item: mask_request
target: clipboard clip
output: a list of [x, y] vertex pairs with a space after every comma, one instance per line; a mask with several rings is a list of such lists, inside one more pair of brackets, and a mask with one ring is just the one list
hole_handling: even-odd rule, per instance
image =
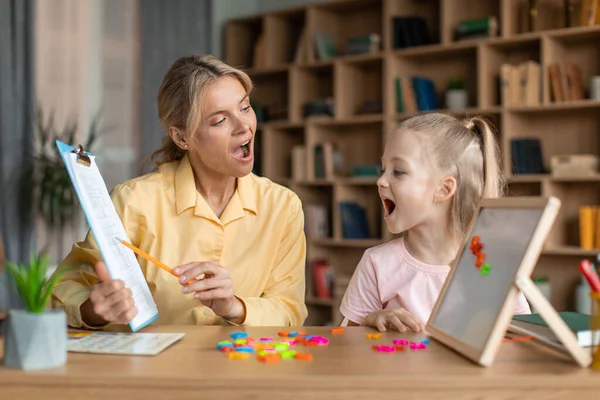
[[84, 150], [83, 146], [79, 144], [78, 148], [75, 149], [71, 152], [77, 154], [77, 163], [79, 163], [88, 167], [92, 166], [91, 165], [91, 160], [89, 156]]

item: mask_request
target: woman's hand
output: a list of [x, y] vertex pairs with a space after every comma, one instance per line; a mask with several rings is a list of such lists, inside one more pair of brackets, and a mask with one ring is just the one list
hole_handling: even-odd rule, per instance
[[[242, 323], [245, 319], [245, 308], [241, 300], [234, 296], [233, 284], [227, 269], [215, 262], [193, 262], [173, 268], [173, 272], [180, 277], [179, 281], [182, 286], [182, 293], [194, 293], [194, 298], [200, 300], [203, 304], [212, 309], [215, 314], [235, 323]], [[188, 284], [189, 280], [193, 282]]]
[[104, 263], [99, 261], [94, 267], [100, 282], [94, 285], [90, 293], [89, 299], [82, 305], [81, 310], [83, 319], [85, 323], [91, 326], [100, 326], [111, 322], [121, 324], [127, 324], [137, 315], [137, 309], [134, 304], [131, 290], [125, 287], [123, 280], [112, 280]]
[[397, 308], [397, 309], [377, 311], [369, 314], [364, 320], [363, 325], [371, 326], [376, 328], [380, 331], [386, 331], [387, 328], [398, 330], [400, 332], [406, 332], [407, 330], [411, 330], [417, 332], [424, 330], [424, 326], [413, 315], [403, 308]]

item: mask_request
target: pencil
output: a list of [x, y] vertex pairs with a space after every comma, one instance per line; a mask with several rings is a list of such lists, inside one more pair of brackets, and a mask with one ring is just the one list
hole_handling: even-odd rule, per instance
[[[132, 250], [132, 251], [148, 261], [152, 262], [157, 266], [161, 268], [174, 276], [178, 277], [173, 271], [172, 269], [157, 259], [151, 256], [135, 246], [122, 239], [116, 238], [120, 243]], [[187, 283], [189, 284], [191, 282], [191, 281]]]

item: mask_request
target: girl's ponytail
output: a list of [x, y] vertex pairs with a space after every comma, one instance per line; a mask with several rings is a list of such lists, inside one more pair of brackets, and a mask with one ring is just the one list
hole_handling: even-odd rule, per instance
[[505, 183], [500, 167], [500, 153], [494, 130], [486, 120], [480, 117], [473, 117], [466, 120], [465, 126], [481, 139], [481, 149], [483, 157], [483, 176], [484, 180], [483, 193], [483, 198], [497, 198], [502, 197], [504, 193]]

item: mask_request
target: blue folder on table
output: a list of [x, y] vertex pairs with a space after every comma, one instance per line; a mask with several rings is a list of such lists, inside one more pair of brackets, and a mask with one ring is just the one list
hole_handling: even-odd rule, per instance
[[129, 240], [122, 223], [111, 200], [105, 183], [95, 162], [95, 157], [86, 151], [80, 146], [76, 149], [58, 140], [56, 143], [87, 220], [104, 260], [111, 278], [124, 280], [126, 286], [132, 290], [133, 299], [139, 311], [129, 325], [134, 333], [155, 321], [159, 316], [157, 307], [136, 257], [132, 250], [121, 244], [120, 240]]

